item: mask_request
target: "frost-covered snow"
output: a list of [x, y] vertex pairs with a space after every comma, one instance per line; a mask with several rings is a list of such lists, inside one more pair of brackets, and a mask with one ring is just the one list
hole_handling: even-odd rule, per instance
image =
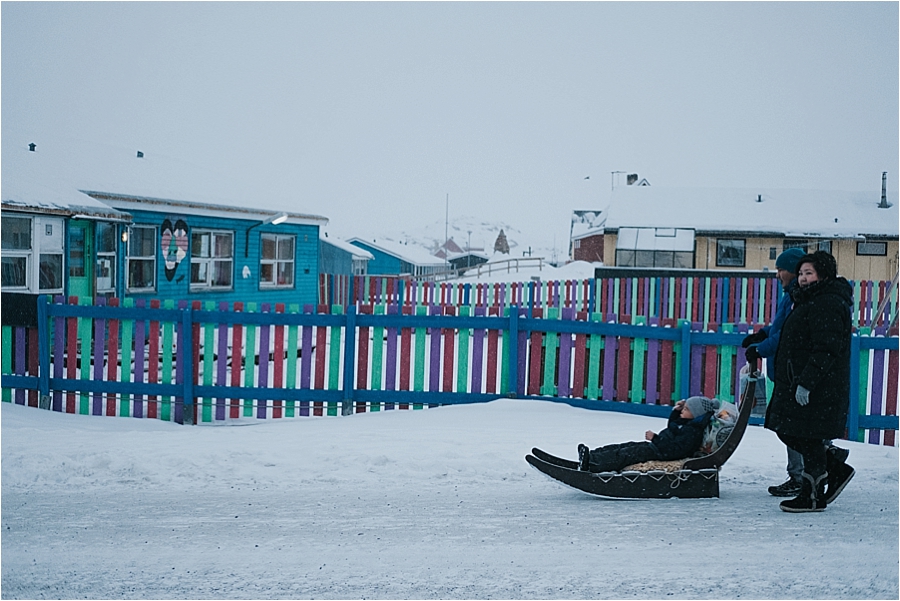
[[820, 514], [785, 514], [764, 488], [783, 479], [784, 449], [771, 432], [752, 427], [721, 474], [721, 499], [617, 501], [599, 499], [555, 484], [527, 466], [522, 457], [535, 445], [571, 457], [578, 442], [597, 444], [640, 438], [645, 430], [663, 428], [663, 419], [579, 409], [551, 402], [499, 400], [485, 404], [325, 418], [301, 418], [186, 427], [152, 420], [74, 416], [7, 404], [2, 405], [2, 592], [4, 598], [824, 598], [894, 599], [898, 597], [898, 449], [842, 441], [859, 473], [835, 504]]

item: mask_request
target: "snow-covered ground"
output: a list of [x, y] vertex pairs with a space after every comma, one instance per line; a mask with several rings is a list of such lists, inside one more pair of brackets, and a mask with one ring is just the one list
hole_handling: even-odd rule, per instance
[[843, 441], [858, 474], [838, 500], [822, 514], [783, 513], [765, 487], [783, 481], [785, 452], [773, 433], [753, 427], [721, 473], [721, 499], [617, 501], [599, 499], [558, 485], [530, 468], [522, 459], [534, 444], [559, 455], [574, 456], [577, 443], [599, 444], [642, 438], [644, 430], [663, 428], [663, 419], [579, 409], [550, 402], [499, 400], [485, 404], [325, 418], [234, 422], [188, 427], [152, 420], [76, 416], [2, 404], [2, 598], [418, 598], [797, 598], [898, 599], [898, 449]]

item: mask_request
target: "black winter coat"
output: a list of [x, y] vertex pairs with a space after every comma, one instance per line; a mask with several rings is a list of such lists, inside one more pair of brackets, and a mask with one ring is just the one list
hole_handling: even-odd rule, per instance
[[[852, 289], [843, 277], [825, 281], [794, 290], [794, 307], [784, 324], [775, 358], [775, 384], [772, 399], [767, 411], [765, 427], [778, 433], [806, 438], [825, 439], [839, 438], [844, 435], [849, 406], [851, 321]], [[795, 395], [798, 384], [810, 390], [808, 405], [802, 406], [796, 402]]]
[[668, 427], [656, 434], [650, 442], [655, 446], [659, 454], [659, 459], [667, 461], [688, 458], [698, 451], [703, 441], [704, 433], [713, 413], [709, 411], [703, 415], [690, 419], [682, 418], [679, 411], [673, 410], [668, 419]]

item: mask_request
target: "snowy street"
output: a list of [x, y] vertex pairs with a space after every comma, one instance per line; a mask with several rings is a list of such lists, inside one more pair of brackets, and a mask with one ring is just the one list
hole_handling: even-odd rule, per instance
[[642, 438], [644, 430], [664, 428], [664, 419], [578, 409], [550, 402], [499, 400], [487, 404], [355, 415], [350, 417], [236, 421], [190, 427], [160, 421], [71, 415], [6, 404], [2, 405], [2, 598], [244, 599], [441, 598], [823, 598], [896, 599], [898, 595], [898, 449], [837, 440], [848, 448], [857, 475], [834, 505], [819, 514], [785, 514], [765, 489], [784, 480], [785, 452], [773, 433], [753, 426], [721, 473], [721, 499], [606, 501], [560, 486], [529, 467], [522, 458], [534, 445], [571, 458], [579, 441], [594, 445]]

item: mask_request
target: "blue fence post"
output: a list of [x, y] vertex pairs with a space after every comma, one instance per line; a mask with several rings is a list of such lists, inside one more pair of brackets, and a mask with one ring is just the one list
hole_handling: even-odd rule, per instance
[[510, 308], [509, 327], [509, 355], [508, 359], [509, 389], [506, 391], [509, 398], [516, 398], [518, 386], [518, 360], [519, 306], [515, 305]]
[[860, 371], [860, 364], [861, 342], [859, 333], [851, 335], [850, 356], [850, 374], [849, 409], [847, 426], [848, 428], [847, 439], [853, 441], [862, 441], [859, 437], [859, 404], [860, 380], [861, 376]]
[[345, 416], [352, 413], [354, 397], [354, 379], [356, 332], [356, 308], [355, 304], [349, 304], [345, 317], [344, 355], [343, 378], [343, 396], [341, 413]]
[[686, 399], [690, 397], [691, 373], [691, 346], [692, 340], [691, 325], [690, 321], [686, 321], [682, 324], [681, 337], [681, 351], [682, 355], [681, 360], [681, 384], [680, 399]]
[[[49, 340], [50, 336], [48, 304], [50, 300], [49, 295], [40, 295], [37, 300], [39, 378], [38, 383], [39, 405], [41, 409], [50, 409], [49, 383], [50, 383], [50, 349]], [[8, 348], [5, 352], [9, 352]]]
[[189, 302], [182, 312], [183, 348], [179, 348], [179, 352], [182, 354], [183, 368], [183, 376], [182, 425], [194, 425], [194, 394], [193, 390], [194, 368], [193, 362], [192, 309]]

